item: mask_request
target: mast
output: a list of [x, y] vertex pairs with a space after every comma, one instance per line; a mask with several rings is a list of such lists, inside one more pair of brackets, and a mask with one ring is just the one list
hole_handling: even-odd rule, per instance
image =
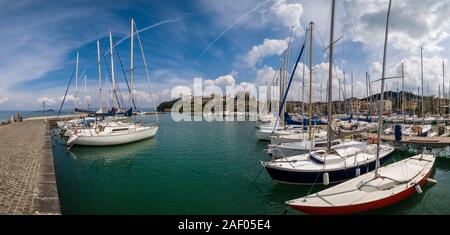
[[335, 0], [332, 0], [331, 15], [331, 24], [330, 35], [329, 56], [329, 69], [328, 90], [328, 107], [327, 114], [328, 118], [327, 123], [327, 150], [330, 151], [331, 149], [331, 141], [332, 143], [331, 136], [331, 123], [332, 113], [331, 115], [332, 109], [332, 88], [333, 68], [333, 64], [334, 34], [334, 28], [335, 6]]
[[420, 86], [418, 86], [417, 89], [416, 104], [417, 113], [419, 111], [418, 108], [419, 99], [420, 91]]
[[313, 38], [313, 30], [314, 22], [310, 22], [310, 83], [309, 104], [309, 139], [312, 139], [312, 92], [313, 94], [312, 87], [312, 68], [313, 60], [312, 62]]
[[338, 113], [341, 114], [341, 80], [339, 76], [338, 81], [339, 84], [338, 95], [339, 93], [338, 98], [338, 102], [339, 100], [338, 105], [339, 103]]
[[346, 93], [346, 75], [345, 71], [343, 72], [342, 91], [343, 101], [344, 109], [343, 111], [346, 116], [347, 114], [347, 102], [346, 98], [347, 100]]
[[[306, 56], [304, 56], [303, 65], [303, 73], [302, 90], [302, 123], [303, 125], [304, 115], [304, 110], [305, 110], [304, 106], [305, 86], [305, 78], [306, 62]], [[304, 42], [305, 46], [307, 42], [308, 30], [306, 30], [305, 37], [305, 44]]]
[[76, 67], [76, 82], [75, 87], [76, 85], [75, 94], [75, 108], [77, 108], [77, 104], [78, 92], [78, 76], [79, 60], [79, 52], [77, 52]]
[[[288, 73], [289, 68], [291, 53], [291, 49], [292, 35], [294, 26], [292, 26], [291, 29], [288, 45], [288, 47], [286, 51], [284, 64], [284, 68], [283, 91], [283, 95], [285, 91], [286, 92], [287, 87], [289, 72]], [[282, 119], [282, 123], [285, 123], [284, 114], [286, 111], [287, 100], [286, 103], [283, 107], [281, 121]]]
[[442, 65], [442, 69], [443, 75], [442, 73], [443, 79], [442, 94], [442, 98], [443, 106], [442, 104], [443, 112], [444, 117], [445, 115], [445, 63], [443, 60]]
[[87, 77], [86, 73], [84, 76], [84, 110], [87, 110], [87, 99], [86, 94], [87, 96], [87, 90], [86, 92], [87, 88], [87, 84], [86, 83]]
[[437, 112], [438, 110], [437, 114], [441, 115], [440, 106], [441, 93], [440, 88], [441, 88], [439, 84], [438, 87], [438, 108]]
[[[368, 72], [365, 72], [365, 77], [366, 81], [365, 79], [366, 88], [365, 92], [366, 98], [366, 104], [369, 104], [370, 104], [369, 101], [369, 93], [368, 78]], [[368, 105], [367, 106], [367, 116], [368, 118], [370, 111], [368, 110], [370, 110], [368, 106]]]
[[111, 67], [112, 84], [112, 90], [114, 97], [116, 94], [116, 86], [115, 82], [114, 67], [113, 50], [112, 33], [112, 32], [109, 33], [110, 39], [110, 51]]
[[374, 93], [372, 87], [370, 74], [369, 73], [367, 79], [368, 77], [369, 91], [369, 98], [370, 96], [369, 100], [370, 102], [369, 111], [371, 115], [372, 116], [374, 112], [372, 104], [373, 103], [374, 95], [373, 95]]
[[102, 112], [103, 112], [103, 108], [102, 91], [102, 83], [101, 70], [100, 53], [100, 43], [98, 39], [97, 41], [97, 53], [98, 71], [99, 89], [99, 111]]
[[351, 90], [351, 98], [355, 97], [354, 96], [353, 89], [354, 84], [353, 75], [353, 70], [351, 73], [351, 87], [352, 85]]
[[[279, 107], [280, 109], [283, 105], [282, 104], [283, 100], [282, 96], [284, 95], [283, 88], [283, 63], [282, 61], [281, 65], [279, 73], [280, 73], [279, 76]], [[282, 118], [284, 114], [282, 110], [281, 111], [281, 115], [279, 115], [280, 121], [279, 123], [283, 123], [283, 127], [284, 125], [284, 123]]]
[[404, 125], [406, 123], [405, 106], [405, 99], [404, 92], [405, 94], [404, 79], [404, 65], [403, 62], [401, 67], [402, 79], [402, 109], [403, 121]]
[[424, 125], [424, 117], [425, 119], [424, 112], [424, 91], [423, 74], [423, 47], [421, 47], [421, 82], [422, 88], [421, 86], [422, 91], [421, 102], [421, 112], [423, 123]]
[[286, 73], [287, 69], [286, 70], [287, 63], [287, 50], [285, 50], [284, 54], [283, 52], [282, 65], [280, 71], [280, 100], [280, 104], [282, 108], [281, 112], [280, 121], [281, 123], [285, 124], [284, 115], [286, 108], [285, 104], [282, 104], [281, 102], [283, 102], [283, 97], [286, 91], [286, 84], [287, 76], [286, 78], [287, 72]]
[[133, 76], [134, 64], [133, 66], [134, 60], [134, 53], [133, 55], [134, 49], [134, 20], [135, 19], [131, 18], [131, 28], [130, 41], [131, 39], [130, 48], [130, 107], [134, 106], [133, 105], [133, 97], [134, 91], [133, 80]]
[[391, 5], [392, 0], [389, 0], [389, 3], [387, 15], [386, 25], [385, 40], [384, 44], [383, 63], [382, 71], [381, 86], [381, 95], [380, 104], [378, 133], [377, 150], [377, 155], [375, 172], [375, 176], [378, 177], [379, 175], [378, 168], [379, 170], [380, 164], [379, 162], [380, 152], [381, 135], [383, 120], [382, 116], [384, 111], [384, 88], [385, 84], [386, 62], [386, 57], [388, 40], [389, 24]]

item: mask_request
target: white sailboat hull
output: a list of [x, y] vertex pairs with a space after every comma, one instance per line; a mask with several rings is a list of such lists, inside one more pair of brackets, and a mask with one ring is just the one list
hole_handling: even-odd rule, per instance
[[125, 144], [142, 140], [154, 137], [156, 133], [159, 128], [158, 126], [152, 126], [148, 127], [144, 127], [137, 130], [124, 133], [120, 133], [107, 135], [87, 136], [79, 136], [75, 135], [70, 137], [68, 141], [69, 145], [95, 146], [108, 146]]
[[418, 188], [422, 187], [432, 172], [435, 161], [435, 156], [431, 155], [417, 155], [412, 157], [378, 169], [380, 177], [376, 177], [374, 171], [368, 173], [314, 194], [305, 197], [285, 202], [294, 209], [310, 214], [344, 214], [359, 213], [388, 206], [405, 199], [415, 194]]

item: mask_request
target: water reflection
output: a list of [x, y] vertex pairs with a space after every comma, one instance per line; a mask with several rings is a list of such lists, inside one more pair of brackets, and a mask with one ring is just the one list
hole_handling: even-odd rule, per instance
[[116, 161], [122, 161], [127, 159], [131, 159], [140, 154], [151, 150], [158, 147], [158, 143], [156, 139], [152, 138], [124, 145], [105, 147], [73, 146], [68, 152], [70, 156], [74, 159], [78, 161], [87, 161], [102, 162], [105, 164], [110, 164]]

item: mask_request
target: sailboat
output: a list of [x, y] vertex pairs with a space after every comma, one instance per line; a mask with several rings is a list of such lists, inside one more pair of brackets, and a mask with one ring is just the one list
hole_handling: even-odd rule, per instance
[[[317, 137], [310, 140], [307, 137], [299, 141], [293, 142], [288, 142], [277, 144], [270, 144], [268, 147], [267, 153], [274, 159], [284, 158], [308, 153], [312, 151], [325, 150], [327, 149], [328, 142], [327, 142], [326, 136], [323, 138]], [[337, 145], [343, 143], [338, 138], [337, 140], [333, 140], [332, 145]]]
[[[159, 124], [156, 124], [145, 126], [131, 121], [127, 122], [114, 120], [112, 121], [104, 120], [92, 123], [86, 128], [76, 128], [71, 130], [67, 143], [70, 146], [75, 145], [98, 146], [107, 146], [125, 144], [153, 137], [159, 128]], [[133, 65], [134, 61], [133, 57], [134, 53], [134, 30], [136, 26], [133, 19], [131, 19], [131, 32], [130, 37], [131, 41], [130, 60], [130, 107], [133, 102], [133, 72], [134, 68]], [[112, 39], [112, 34], [111, 31], [109, 35], [110, 41], [111, 73], [113, 89], [113, 93], [116, 93], [114, 70], [114, 66], [113, 53], [114, 49]], [[145, 67], [147, 72], [146, 60], [143, 52], [142, 45], [140, 44]], [[130, 111], [130, 120], [131, 118], [131, 108]]]
[[384, 167], [380, 168], [376, 174], [375, 170], [371, 172], [309, 196], [287, 201], [286, 204], [295, 209], [308, 214], [348, 214], [359, 213], [388, 206], [396, 203], [422, 191], [421, 187], [427, 182], [431, 175], [435, 161], [435, 156], [421, 154]]
[[279, 94], [280, 101], [279, 104], [280, 106], [278, 114], [275, 119], [272, 119], [271, 122], [263, 124], [259, 124], [255, 134], [258, 140], [269, 141], [273, 138], [282, 135], [299, 134], [303, 133], [303, 125], [298, 124], [290, 125], [287, 123], [283, 116], [285, 108], [285, 99], [282, 97], [288, 89], [287, 87], [285, 90], [285, 81], [287, 80], [288, 72], [289, 57], [287, 53], [290, 49], [291, 43], [289, 42], [287, 50], [283, 54], [284, 57], [281, 63], [278, 79], [280, 89]]
[[[420, 154], [392, 164], [382, 167], [377, 166], [374, 171], [350, 180], [314, 194], [293, 200], [287, 201], [286, 204], [295, 209], [310, 214], [344, 214], [359, 213], [388, 206], [405, 199], [417, 193], [423, 193], [421, 188], [429, 179], [432, 173], [435, 160], [435, 156], [431, 155]], [[388, 39], [388, 32], [389, 18], [392, 0], [390, 0], [387, 16], [382, 76], [381, 101], [384, 101], [383, 92], [385, 78], [386, 56], [386, 51]], [[377, 155], [377, 161], [381, 155], [381, 145], [378, 142]], [[383, 106], [380, 111], [379, 123], [383, 122], [382, 121]], [[380, 124], [378, 131], [378, 138], [380, 139], [382, 129]], [[335, 0], [333, 0], [333, 13], [334, 7]]]
[[[310, 153], [275, 159], [265, 162], [261, 162], [273, 180], [280, 183], [305, 185], [337, 183], [353, 178], [367, 172], [371, 171], [388, 160], [394, 148], [388, 145], [369, 144], [359, 141], [351, 141], [332, 146], [333, 138], [349, 134], [340, 130], [336, 134], [332, 129], [331, 123], [332, 117], [332, 89], [333, 67], [334, 19], [334, 2], [333, 4], [330, 43], [328, 91], [328, 105], [327, 146], [326, 150], [311, 151]], [[310, 22], [310, 32], [313, 32], [314, 23]], [[376, 154], [379, 147], [379, 155]], [[310, 35], [312, 43], [312, 34]]]

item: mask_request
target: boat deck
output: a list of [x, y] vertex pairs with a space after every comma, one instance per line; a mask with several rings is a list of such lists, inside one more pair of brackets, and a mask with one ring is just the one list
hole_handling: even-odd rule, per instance
[[20, 215], [41, 214], [60, 214], [60, 207], [55, 175], [50, 131], [47, 124], [41, 120], [30, 120], [32, 121], [21, 122], [0, 126], [0, 214], [16, 214]]

